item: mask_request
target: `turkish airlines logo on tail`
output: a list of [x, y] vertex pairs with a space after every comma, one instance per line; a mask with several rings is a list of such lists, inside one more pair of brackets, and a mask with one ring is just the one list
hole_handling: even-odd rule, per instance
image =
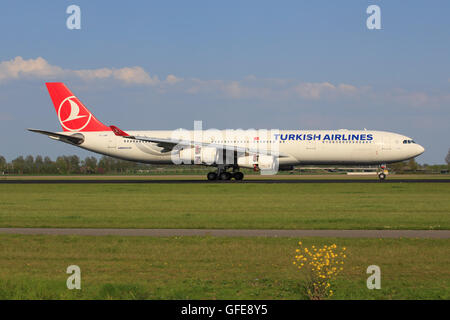
[[58, 117], [61, 124], [64, 128], [70, 131], [80, 131], [84, 129], [89, 123], [92, 117], [92, 114], [88, 112], [86, 108], [80, 107], [78, 100], [75, 96], [70, 96], [63, 100], [60, 105], [58, 109]]

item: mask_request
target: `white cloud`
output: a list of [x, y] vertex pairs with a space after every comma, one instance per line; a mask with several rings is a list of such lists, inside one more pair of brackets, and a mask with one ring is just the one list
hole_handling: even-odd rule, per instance
[[168, 75], [165, 81], [167, 83], [173, 85], [171, 84], [175, 84], [184, 80], [181, 78], [179, 78], [174, 75], [170, 74], [171, 75]]
[[218, 94], [225, 97], [234, 99], [251, 98], [260, 98], [267, 97], [267, 96], [271, 88], [263, 87], [258, 87], [245, 85], [242, 81], [207, 80], [194, 79], [190, 79], [186, 81], [187, 87], [184, 91], [189, 94]]
[[245, 77], [243, 82], [251, 84], [260, 84], [268, 86], [285, 86], [295, 81], [291, 79], [275, 78], [257, 78], [257, 77], [253, 75], [249, 75]]
[[450, 94], [439, 92], [433, 94], [421, 91], [409, 91], [402, 89], [396, 89], [391, 92], [389, 92], [383, 95], [384, 99], [390, 100], [398, 104], [414, 107], [423, 107], [432, 108], [441, 106], [443, 104], [450, 104]]
[[187, 86], [185, 90], [186, 93], [190, 94], [211, 93], [219, 91], [222, 86], [223, 86], [224, 82], [225, 81], [219, 80], [203, 80], [195, 78], [191, 78], [186, 82]]
[[[135, 84], [140, 85], [156, 85], [160, 84], [160, 79], [156, 76], [151, 77], [143, 68], [138, 66], [119, 68], [120, 69], [112, 68], [86, 69], [77, 70], [65, 69], [49, 64], [44, 58], [40, 57], [26, 60], [19, 56], [9, 61], [4, 61], [0, 63], [0, 81], [4, 81], [25, 78], [36, 78], [53, 79], [57, 77], [77, 77], [85, 81], [100, 79], [112, 79], [127, 84], [131, 85]], [[173, 83], [173, 78], [170, 79]]]
[[308, 82], [300, 82], [290, 79], [263, 78], [261, 79], [251, 75], [239, 81], [210, 80], [190, 79], [188, 88], [184, 91], [191, 94], [210, 93], [215, 92], [232, 99], [250, 98], [263, 99], [279, 99], [296, 98], [300, 97], [304, 99], [315, 100], [325, 98], [329, 99], [344, 96], [352, 96], [358, 93], [366, 90], [366, 89], [343, 83], [338, 85], [327, 82], [318, 83]]
[[24, 76], [33, 77], [52, 77], [60, 75], [64, 73], [63, 69], [57, 66], [53, 66], [49, 64], [46, 60], [40, 57], [33, 59], [25, 60], [19, 56], [9, 61], [4, 61], [0, 63], [0, 80], [17, 79]]
[[140, 66], [117, 68], [75, 69], [67, 69], [51, 64], [43, 58], [27, 59], [18, 56], [13, 59], [0, 62], [0, 83], [11, 80], [28, 79], [36, 78], [46, 80], [58, 80], [70, 78], [76, 78], [86, 82], [101, 80], [110, 80], [127, 85], [143, 85], [156, 87], [159, 93], [176, 92], [184, 92], [188, 94], [205, 94], [233, 99], [266, 99], [275, 101], [291, 99], [315, 100], [362, 99], [387, 103], [417, 107], [427, 107], [440, 106], [444, 103], [450, 103], [450, 95], [445, 92], [434, 92], [434, 93], [396, 89], [378, 91], [368, 87], [344, 83], [334, 84], [328, 81], [320, 82], [301, 82], [294, 79], [272, 78], [259, 78], [254, 75], [249, 75], [240, 80], [205, 80], [193, 78], [185, 79], [169, 74], [163, 81], [156, 75], [152, 76]]
[[160, 83], [160, 81], [157, 76], [151, 77], [145, 70], [140, 67], [128, 67], [124, 68], [118, 69], [113, 70], [113, 78], [124, 82], [128, 84], [141, 84], [156, 85]]
[[352, 94], [357, 92], [359, 90], [355, 86], [347, 84], [339, 84], [338, 86], [338, 90], [343, 93]]
[[221, 85], [220, 90], [227, 96], [235, 99], [246, 98], [268, 98], [271, 93], [271, 87], [258, 87], [244, 86], [241, 82], [237, 81], [233, 81], [229, 83], [225, 83]]
[[319, 99], [325, 96], [348, 95], [354, 94], [358, 92], [358, 88], [352, 85], [348, 84], [344, 84], [334, 85], [328, 82], [323, 82], [321, 83], [303, 83], [299, 84], [294, 87], [294, 91], [299, 94], [303, 98], [308, 99], [312, 99], [314, 100]]
[[232, 82], [224, 86], [223, 89], [228, 95], [234, 98], [237, 98], [242, 97], [246, 88], [242, 88], [239, 83], [238, 81], [232, 81]]
[[294, 91], [295, 91], [302, 97], [308, 99], [318, 99], [325, 92], [336, 89], [335, 88], [335, 86], [327, 82], [323, 82], [325, 83], [302, 83], [294, 87]]
[[88, 70], [90, 69], [82, 70], [77, 70], [73, 71], [76, 75], [85, 80], [102, 79], [108, 78], [112, 76], [113, 72], [111, 69], [106, 68], [102, 68], [100, 69], [96, 69]]

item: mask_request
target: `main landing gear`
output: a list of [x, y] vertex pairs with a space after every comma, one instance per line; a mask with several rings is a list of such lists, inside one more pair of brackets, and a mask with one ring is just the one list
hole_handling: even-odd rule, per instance
[[238, 180], [243, 180], [244, 176], [243, 172], [237, 171], [240, 169], [237, 167], [233, 167], [233, 172], [229, 172], [225, 171], [229, 168], [223, 166], [219, 166], [217, 170], [217, 172], [209, 172], [207, 175], [207, 179], [211, 181], [216, 180], [224, 180], [224, 181], [233, 179]]
[[378, 177], [380, 181], [384, 181], [386, 178], [388, 174], [387, 166], [385, 165], [380, 165], [381, 172], [380, 170], [378, 173]]

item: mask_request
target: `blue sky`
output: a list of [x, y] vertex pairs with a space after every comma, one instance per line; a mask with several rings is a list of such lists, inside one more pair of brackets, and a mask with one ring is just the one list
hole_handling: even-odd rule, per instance
[[[417, 160], [422, 163], [443, 163], [449, 146], [450, 124], [450, 2], [446, 1], [328, 1], [132, 1], [128, 3], [105, 1], [10, 1], [2, 5], [0, 16], [0, 153], [10, 160], [19, 155], [43, 155], [78, 154], [84, 158], [88, 153], [25, 131], [29, 127], [52, 130], [61, 130], [44, 84], [45, 81], [64, 81], [104, 124], [115, 124], [124, 129], [159, 129], [192, 128], [194, 120], [202, 120], [207, 128], [370, 129], [393, 131], [411, 136], [428, 150]], [[366, 25], [366, 8], [372, 4], [380, 5], [382, 30], [367, 30]], [[81, 30], [67, 30], [66, 25], [66, 9], [71, 3], [81, 7]]]

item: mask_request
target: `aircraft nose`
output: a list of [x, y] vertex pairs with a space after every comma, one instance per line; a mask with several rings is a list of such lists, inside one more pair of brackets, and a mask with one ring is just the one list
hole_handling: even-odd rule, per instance
[[424, 153], [425, 149], [423, 146], [419, 145], [417, 145], [417, 155], [419, 155], [423, 153]]

